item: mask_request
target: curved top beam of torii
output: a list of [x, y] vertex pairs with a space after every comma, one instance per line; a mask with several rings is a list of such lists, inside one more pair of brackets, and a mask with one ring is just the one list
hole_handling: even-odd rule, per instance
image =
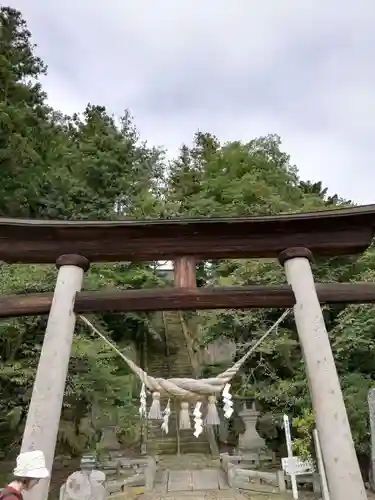
[[64, 254], [76, 254], [85, 256], [90, 262], [108, 262], [138, 260], [152, 261], [165, 259], [172, 260], [177, 257], [186, 255], [201, 259], [248, 258], [277, 257], [282, 250], [292, 247], [307, 247], [315, 255], [335, 256], [363, 252], [370, 244], [374, 233], [375, 223], [375, 205], [368, 205], [349, 208], [339, 208], [317, 212], [236, 218], [163, 219], [103, 221], [47, 221], [0, 218], [0, 260], [9, 263], [55, 263], [58, 257]]

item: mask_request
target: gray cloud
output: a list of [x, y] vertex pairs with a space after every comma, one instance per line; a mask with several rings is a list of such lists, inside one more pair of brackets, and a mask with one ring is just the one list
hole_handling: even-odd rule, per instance
[[285, 148], [299, 168], [302, 177], [322, 181], [333, 191], [362, 203], [374, 202], [373, 187], [375, 183], [373, 124], [375, 112], [375, 34], [374, 30], [375, 6], [373, 0], [332, 0], [326, 3], [321, 0], [258, 1], [240, 0], [181, 0], [177, 2], [170, 0], [124, 0], [70, 0], [54, 3], [43, 0], [11, 0], [10, 4], [24, 12], [40, 54], [49, 66], [49, 74], [44, 83], [52, 104], [66, 112], [79, 111], [88, 102], [103, 104], [118, 115], [128, 107], [135, 116], [141, 135], [152, 143], [165, 145], [172, 153], [198, 129], [216, 133], [222, 140], [247, 139], [271, 132], [282, 136]]

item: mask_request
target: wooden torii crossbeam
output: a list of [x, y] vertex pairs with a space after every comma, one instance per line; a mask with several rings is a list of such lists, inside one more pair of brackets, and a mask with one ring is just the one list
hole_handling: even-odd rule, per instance
[[[290, 285], [255, 285], [239, 287], [165, 288], [155, 289], [137, 289], [133, 290], [77, 292], [73, 309], [77, 313], [86, 313], [110, 311], [115, 312], [148, 311], [171, 311], [221, 309], [280, 308], [291, 307], [295, 305], [295, 299], [293, 291]], [[316, 289], [320, 304], [354, 304], [375, 303], [375, 283], [316, 283]], [[32, 293], [30, 294], [18, 294], [0, 297], [0, 318], [28, 316], [45, 314], [49, 313], [53, 298], [53, 293]]]
[[[330, 344], [319, 302], [374, 302], [373, 284], [315, 284], [310, 264], [313, 256], [336, 256], [356, 254], [364, 251], [371, 244], [375, 227], [375, 205], [315, 212], [261, 217], [184, 219], [131, 221], [48, 221], [0, 219], [0, 260], [6, 263], [56, 263], [59, 270], [54, 295], [44, 294], [3, 298], [0, 304], [0, 316], [50, 312], [23, 438], [22, 451], [39, 448], [44, 452], [48, 468], [52, 466], [75, 323], [74, 311], [87, 312], [95, 310], [121, 310], [196, 309], [216, 307], [287, 307], [293, 304], [297, 329], [304, 356], [307, 376], [319, 434], [329, 487], [331, 500], [364, 500], [366, 496]], [[90, 263], [132, 261], [172, 260], [176, 263], [175, 290], [128, 290], [116, 295], [102, 292], [81, 292], [84, 274]], [[284, 267], [289, 287], [255, 287], [223, 289], [196, 289], [195, 270], [197, 261], [233, 258], [276, 258]], [[47, 500], [49, 481], [43, 481], [30, 492], [28, 500]]]
[[60, 256], [66, 254], [83, 255], [90, 262], [113, 262], [141, 260], [173, 260], [177, 257], [190, 256], [199, 259], [263, 258], [267, 257], [278, 258], [279, 253], [288, 248], [295, 247], [306, 247], [316, 256], [331, 256], [355, 254], [364, 251], [369, 245], [373, 237], [374, 227], [375, 205], [331, 210], [317, 212], [256, 217], [147, 220], [137, 221], [128, 220], [114, 221], [49, 221], [12, 219], [0, 218], [0, 260], [9, 263], [55, 263]]

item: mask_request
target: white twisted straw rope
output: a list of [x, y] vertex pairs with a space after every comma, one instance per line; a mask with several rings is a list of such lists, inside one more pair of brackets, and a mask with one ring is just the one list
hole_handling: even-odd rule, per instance
[[213, 378], [198, 379], [186, 378], [172, 378], [168, 379], [160, 378], [155, 378], [149, 375], [137, 365], [132, 360], [128, 358], [103, 334], [85, 317], [81, 315], [79, 318], [94, 332], [98, 335], [126, 362], [129, 367], [140, 379], [151, 392], [156, 392], [169, 396], [177, 397], [185, 400], [197, 400], [203, 395], [210, 395], [220, 393], [250, 356], [265, 339], [285, 318], [291, 312], [288, 308], [280, 317], [254, 345], [235, 363], [225, 371]]

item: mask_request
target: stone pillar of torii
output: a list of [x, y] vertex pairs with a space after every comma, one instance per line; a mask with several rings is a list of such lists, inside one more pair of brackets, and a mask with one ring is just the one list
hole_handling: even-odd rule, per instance
[[328, 484], [330, 500], [366, 500], [367, 497], [356, 453], [342, 393], [329, 339], [317, 294], [310, 264], [313, 256], [308, 249], [301, 247], [284, 250], [279, 257], [279, 261], [284, 266], [287, 279], [293, 290], [295, 297], [294, 315], [305, 364], [314, 414], [321, 447]]
[[[310, 264], [313, 255], [307, 248], [290, 248], [281, 253], [279, 259], [285, 270], [287, 279], [293, 290], [296, 301], [294, 309], [295, 320], [305, 362], [308, 381], [326, 472], [331, 500], [366, 500], [366, 494], [356, 454], [339, 381], [329, 340], [317, 294]], [[88, 260], [78, 255], [63, 255], [57, 260], [58, 276], [28, 414], [22, 445], [22, 451], [39, 449], [44, 452], [48, 468], [52, 468], [64, 391], [76, 319], [74, 312], [75, 293], [81, 290], [84, 272], [89, 266]], [[26, 495], [28, 500], [48, 500], [49, 480], [43, 480]]]
[[[44, 452], [47, 469], [52, 470], [61, 412], [76, 320], [74, 310], [75, 296], [82, 286], [84, 273], [89, 267], [89, 261], [81, 255], [62, 255], [55, 264], [59, 270], [44, 339], [26, 422], [21, 449], [21, 452], [37, 449]], [[25, 500], [47, 500], [49, 488], [50, 479], [43, 479], [29, 492], [24, 493]]]

